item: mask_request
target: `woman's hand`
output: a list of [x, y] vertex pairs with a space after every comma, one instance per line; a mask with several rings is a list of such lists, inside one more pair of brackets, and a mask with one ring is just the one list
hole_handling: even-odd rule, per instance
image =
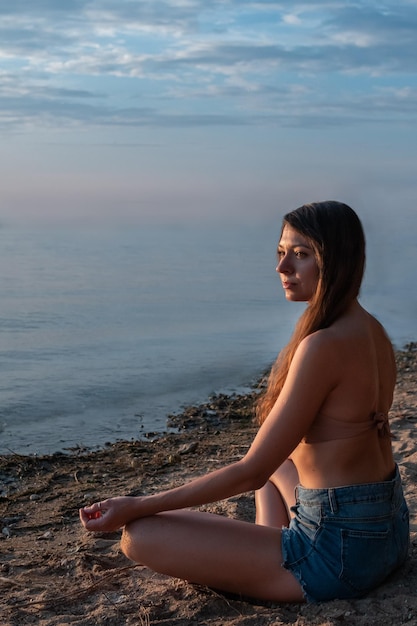
[[80, 518], [82, 524], [89, 532], [112, 532], [118, 530], [130, 521], [140, 516], [138, 506], [140, 498], [129, 496], [122, 496], [108, 499], [85, 507], [79, 510]]

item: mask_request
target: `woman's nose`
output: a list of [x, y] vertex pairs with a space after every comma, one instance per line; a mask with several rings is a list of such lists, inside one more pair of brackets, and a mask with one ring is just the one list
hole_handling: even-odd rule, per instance
[[288, 257], [284, 254], [280, 259], [276, 268], [277, 273], [290, 273], [291, 269]]

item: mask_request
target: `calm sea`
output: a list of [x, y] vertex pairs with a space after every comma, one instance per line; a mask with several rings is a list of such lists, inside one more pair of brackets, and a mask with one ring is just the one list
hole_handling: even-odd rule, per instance
[[[255, 381], [285, 343], [304, 305], [286, 303], [275, 273], [275, 251], [280, 224], [255, 222], [231, 226], [224, 224], [149, 224], [98, 228], [76, 226], [44, 227], [3, 226], [0, 230], [1, 305], [0, 312], [0, 453], [47, 453], [79, 446], [95, 447], [120, 439], [140, 438], [145, 432], [166, 430], [166, 416], [191, 403], [203, 402], [211, 393], [241, 391]], [[417, 337], [417, 308], [414, 281], [414, 238], [402, 243], [402, 254], [398, 253], [399, 241], [388, 245], [397, 249], [395, 262], [386, 258], [388, 233], [383, 229], [371, 237], [367, 275], [363, 290], [362, 301], [385, 325], [398, 348]]]

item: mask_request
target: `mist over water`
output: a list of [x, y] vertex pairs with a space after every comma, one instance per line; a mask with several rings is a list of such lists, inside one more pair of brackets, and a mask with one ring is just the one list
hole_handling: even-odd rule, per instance
[[[0, 229], [1, 294], [0, 331], [1, 406], [0, 411], [0, 453], [47, 453], [79, 445], [94, 447], [109, 441], [141, 437], [145, 432], [166, 430], [166, 416], [188, 404], [205, 401], [211, 393], [241, 391], [257, 379], [287, 340], [304, 304], [287, 304], [275, 273], [275, 252], [280, 224], [255, 222], [251, 224], [136, 224], [129, 227], [5, 227]], [[368, 239], [368, 264], [361, 302], [384, 323], [394, 343], [399, 347], [416, 338], [416, 289], [410, 289], [414, 245], [410, 236], [397, 262], [387, 261], [384, 229], [373, 231]]]

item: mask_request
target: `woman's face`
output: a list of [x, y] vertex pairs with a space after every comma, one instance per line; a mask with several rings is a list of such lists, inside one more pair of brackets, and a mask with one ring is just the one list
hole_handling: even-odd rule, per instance
[[319, 271], [314, 252], [307, 240], [297, 231], [287, 224], [285, 224], [278, 247], [278, 265], [276, 269], [280, 276], [287, 300], [292, 301], [309, 301], [313, 296], [317, 287], [319, 275]]

